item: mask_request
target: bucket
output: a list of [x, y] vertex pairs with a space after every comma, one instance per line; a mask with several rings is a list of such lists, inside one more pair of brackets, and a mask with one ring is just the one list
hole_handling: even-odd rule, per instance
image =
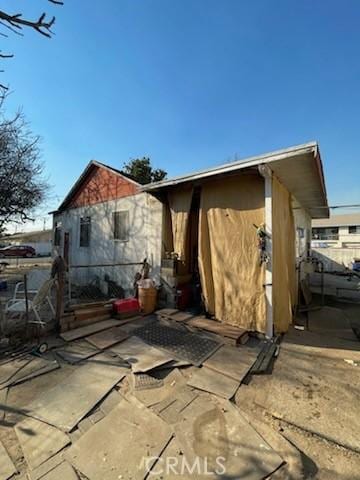
[[157, 291], [155, 287], [147, 288], [139, 287], [138, 290], [138, 298], [140, 306], [142, 313], [147, 314], [153, 313], [156, 307], [157, 295]]

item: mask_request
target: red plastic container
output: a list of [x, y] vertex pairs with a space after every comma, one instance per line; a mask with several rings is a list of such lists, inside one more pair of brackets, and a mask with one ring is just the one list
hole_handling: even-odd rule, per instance
[[137, 313], [140, 311], [140, 307], [139, 302], [136, 298], [128, 298], [126, 299], [120, 299], [113, 302], [113, 312], [117, 314], [132, 313]]
[[177, 308], [180, 310], [184, 310], [190, 305], [192, 298], [192, 292], [191, 287], [189, 284], [185, 284], [177, 287]]

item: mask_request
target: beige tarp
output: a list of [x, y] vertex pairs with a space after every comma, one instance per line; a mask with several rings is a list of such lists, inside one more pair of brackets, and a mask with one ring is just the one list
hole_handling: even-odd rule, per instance
[[186, 188], [168, 193], [168, 199], [171, 215], [172, 230], [173, 236], [173, 244], [174, 252], [178, 254], [180, 260], [185, 260], [187, 246], [189, 215], [191, 206], [193, 190], [192, 188]]
[[272, 237], [273, 259], [273, 311], [275, 332], [279, 333], [286, 332], [290, 323], [292, 322], [292, 308], [296, 302], [295, 242], [295, 234], [294, 221], [291, 203], [291, 195], [281, 183], [273, 176], [272, 189]]
[[259, 265], [258, 241], [254, 224], [258, 225], [264, 222], [264, 179], [254, 175], [242, 175], [234, 177], [213, 181], [203, 185], [201, 193], [199, 227], [199, 265], [202, 287], [207, 310], [219, 320], [234, 325], [262, 332], [266, 331], [264, 279], [264, 268]]

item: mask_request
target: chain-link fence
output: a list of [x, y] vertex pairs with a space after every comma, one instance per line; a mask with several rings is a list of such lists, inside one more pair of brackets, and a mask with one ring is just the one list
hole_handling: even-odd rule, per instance
[[134, 281], [136, 273], [141, 271], [143, 265], [142, 261], [137, 263], [122, 263], [69, 266], [68, 271], [67, 289], [68, 291], [68, 301], [70, 304], [94, 302], [114, 298], [125, 298], [133, 295], [134, 291]]

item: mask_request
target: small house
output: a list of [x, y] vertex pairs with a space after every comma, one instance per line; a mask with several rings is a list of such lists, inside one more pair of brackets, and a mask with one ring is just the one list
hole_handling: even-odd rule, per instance
[[174, 295], [181, 295], [190, 285], [194, 294], [198, 285], [207, 313], [220, 321], [252, 331], [262, 332], [270, 336], [287, 331], [298, 299], [299, 272], [296, 265], [309, 257], [311, 245], [311, 219], [328, 217], [329, 213], [322, 165], [319, 148], [315, 142], [278, 151], [144, 186], [141, 191], [150, 193], [160, 201], [163, 207], [161, 242], [162, 251], [161, 280], [166, 292], [168, 305], [174, 303]]
[[[146, 258], [153, 267], [152, 273], [155, 277], [159, 275], [161, 248], [161, 237], [158, 232], [161, 228], [162, 205], [154, 196], [142, 191], [140, 185], [120, 171], [97, 161], [91, 161], [81, 175], [53, 215], [53, 237], [54, 251], [63, 256], [68, 266], [70, 283], [74, 286], [91, 286], [87, 292], [107, 292], [109, 283], [117, 285], [123, 289], [126, 295], [130, 294], [136, 272], [140, 270], [142, 261]], [[89, 300], [96, 299], [96, 295], [89, 294]]]

